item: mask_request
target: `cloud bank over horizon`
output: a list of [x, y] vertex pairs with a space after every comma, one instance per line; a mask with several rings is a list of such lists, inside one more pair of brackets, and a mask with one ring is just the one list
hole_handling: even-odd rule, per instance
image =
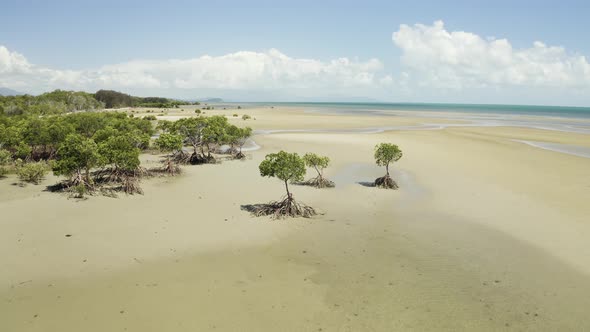
[[402, 101], [489, 102], [495, 100], [502, 102], [544, 103], [590, 105], [590, 64], [584, 55], [572, 53], [560, 46], [549, 46], [537, 40], [529, 48], [514, 48], [508, 39], [485, 38], [473, 33], [461, 31], [448, 31], [441, 20], [430, 25], [416, 24], [412, 26], [403, 24], [392, 35], [392, 42], [401, 52], [397, 72], [388, 72], [382, 60], [374, 58], [362, 61], [345, 57], [328, 60], [293, 58], [275, 49], [261, 52], [240, 51], [219, 56], [205, 55], [189, 59], [138, 60], [106, 65], [94, 69], [74, 70], [49, 68], [30, 63], [24, 55], [0, 45], [0, 86], [35, 94], [56, 89], [95, 91], [99, 89], [114, 89], [130, 93], [159, 95], [180, 98], [214, 96], [246, 100], [303, 100], [333, 98], [363, 97], [387, 101]]
[[332, 93], [360, 91], [390, 84], [391, 77], [383, 73], [383, 64], [378, 60], [357, 61], [344, 58], [322, 61], [312, 59], [292, 58], [275, 49], [262, 52], [241, 51], [220, 56], [203, 56], [187, 59], [153, 60], [137, 60], [86, 70], [62, 70], [46, 68], [32, 64], [21, 54], [9, 50], [4, 46], [0, 46], [0, 85], [25, 92], [37, 93], [58, 88], [92, 91], [103, 89], [139, 90], [144, 89], [149, 91], [202, 89], [211, 90], [247, 90], [276, 91], [293, 90], [321, 97], [322, 93]]

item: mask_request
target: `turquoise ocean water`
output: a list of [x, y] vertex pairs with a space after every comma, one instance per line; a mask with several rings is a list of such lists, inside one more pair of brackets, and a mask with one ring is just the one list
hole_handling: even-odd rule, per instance
[[[537, 106], [519, 105], [485, 105], [463, 104], [433, 104], [411, 103], [297, 103], [293, 102], [275, 103], [241, 103], [246, 107], [273, 107], [277, 109], [284, 107], [291, 107], [300, 108], [305, 112], [336, 114], [395, 116], [423, 117], [425, 122], [410, 126], [394, 126], [365, 128], [360, 122], [358, 128], [344, 130], [348, 132], [376, 133], [385, 131], [406, 130], [438, 130], [450, 127], [518, 127], [565, 132], [587, 135], [590, 143], [590, 107]], [[590, 146], [574, 146], [550, 142], [542, 142], [522, 140], [514, 140], [534, 147], [581, 157], [590, 158]], [[297, 132], [336, 132], [328, 127], [324, 129], [309, 129], [305, 128], [288, 130], [259, 130], [258, 133]], [[442, 122], [435, 119], [458, 120], [456, 123], [447, 121]]]
[[319, 111], [349, 113], [362, 113], [360, 112], [372, 113], [384, 111], [408, 111], [431, 112], [446, 112], [461, 113], [482, 114], [515, 115], [544, 116], [573, 118], [590, 119], [590, 107], [545, 106], [521, 105], [502, 105], [480, 104], [449, 104], [427, 103], [348, 103], [326, 102], [269, 102], [267, 103], [247, 103], [248, 105], [263, 106], [268, 105], [273, 106], [302, 107], [308, 109], [316, 109]]

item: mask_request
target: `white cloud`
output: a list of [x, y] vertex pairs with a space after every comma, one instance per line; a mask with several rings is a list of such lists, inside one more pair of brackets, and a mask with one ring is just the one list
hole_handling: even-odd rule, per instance
[[465, 88], [490, 87], [508, 87], [549, 88], [554, 87], [590, 90], [590, 65], [585, 57], [581, 55], [568, 53], [563, 47], [548, 46], [541, 42], [534, 42], [531, 48], [515, 49], [507, 39], [484, 38], [472, 33], [460, 31], [447, 32], [442, 21], [437, 21], [431, 26], [419, 24], [413, 26], [401, 25], [399, 30], [393, 33], [393, 42], [402, 50], [402, 63], [408, 73], [410, 80], [418, 86], [460, 90]]
[[4, 75], [12, 73], [22, 74], [31, 73], [31, 65], [24, 56], [20, 54], [15, 52], [10, 52], [5, 46], [0, 46], [0, 73]]
[[363, 61], [347, 58], [323, 60], [290, 57], [275, 49], [262, 52], [242, 51], [219, 56], [202, 56], [186, 59], [150, 60], [137, 60], [82, 70], [47, 68], [30, 63], [23, 55], [0, 46], [0, 86], [31, 93], [38, 93], [58, 88], [63, 89], [94, 91], [103, 88], [124, 91], [129, 93], [181, 97], [214, 96], [245, 100], [352, 100], [364, 97], [397, 101], [422, 101], [573, 104], [586, 105], [590, 102], [590, 65], [587, 58], [582, 55], [569, 52], [563, 47], [549, 46], [541, 42], [534, 42], [530, 47], [516, 48], [506, 39], [499, 39], [462, 31], [448, 31], [441, 20], [429, 25], [402, 25], [392, 36], [394, 44], [402, 51], [399, 72], [393, 73], [387, 72], [382, 62], [375, 58]]
[[153, 60], [139, 60], [106, 66], [96, 69], [75, 71], [44, 68], [30, 64], [24, 56], [15, 52], [10, 52], [5, 46], [0, 46], [0, 86], [35, 92], [39, 92], [57, 88], [94, 91], [101, 88], [118, 89], [211, 89], [238, 90], [278, 90], [291, 89], [335, 93], [357, 89], [367, 89], [389, 84], [392, 77], [382, 75], [383, 64], [377, 58], [366, 61], [354, 61], [347, 58], [341, 58], [328, 61], [321, 61], [312, 59], [292, 58], [275, 49], [264, 52], [255, 52], [243, 51], [215, 57], [206, 55], [189, 59]]

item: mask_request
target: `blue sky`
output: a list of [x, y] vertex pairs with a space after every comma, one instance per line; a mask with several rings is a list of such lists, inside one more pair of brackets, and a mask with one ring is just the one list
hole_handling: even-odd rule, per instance
[[[36, 93], [57, 87], [90, 90], [112, 84], [113, 88], [139, 94], [155, 94], [180, 97], [215, 95], [230, 99], [257, 100], [310, 100], [367, 98], [381, 101], [485, 102], [590, 105], [590, 72], [585, 72], [590, 52], [590, 19], [590, 1], [326, 1], [52, 1], [0, 1], [0, 47], [4, 47], [4, 71], [0, 49], [0, 84], [23, 91]], [[512, 51], [510, 61], [497, 58], [489, 37], [507, 40]], [[442, 32], [451, 34], [452, 43], [443, 47], [433, 36], [440, 36]], [[402, 23], [411, 28], [394, 41], [391, 35], [399, 30]], [[482, 39], [474, 46], [470, 38], [453, 32], [465, 32]], [[15, 64], [22, 56], [28, 69], [17, 70]], [[251, 69], [239, 75], [240, 63], [246, 63]], [[479, 47], [479, 52], [460, 53], [466, 48]], [[168, 62], [172, 59], [186, 61], [171, 67]], [[330, 64], [344, 57], [351, 63]], [[546, 48], [532, 47], [535, 41], [541, 41]], [[227, 65], [226, 55], [232, 55], [232, 66]], [[474, 60], [465, 64], [457, 63], [472, 56]], [[261, 66], [265, 68], [263, 73], [251, 74]], [[192, 72], [191, 76], [181, 77], [180, 71]], [[191, 62], [206, 55], [214, 58]], [[226, 67], [233, 68], [234, 74], [222, 70]], [[506, 70], [501, 76], [493, 74], [499, 70]], [[483, 58], [488, 59], [477, 65], [472, 64]], [[533, 63], [524, 63], [523, 58], [532, 59]], [[302, 60], [312, 60], [318, 63], [310, 64]], [[439, 20], [444, 22], [442, 26], [434, 24]], [[536, 59], [541, 51], [543, 59]]]

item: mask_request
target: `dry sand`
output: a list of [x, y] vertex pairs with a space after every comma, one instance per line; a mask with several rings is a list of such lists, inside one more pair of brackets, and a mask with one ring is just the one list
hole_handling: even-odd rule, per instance
[[[144, 181], [144, 196], [92, 197], [85, 201], [69, 200], [60, 195], [42, 191], [58, 179], [51, 176], [40, 186], [13, 187], [14, 178], [0, 179], [0, 331], [311, 331], [474, 330], [557, 331], [590, 329], [587, 309], [590, 305], [590, 203], [590, 159], [539, 149], [511, 139], [540, 141], [589, 146], [588, 135], [520, 128], [467, 128], [428, 131], [396, 131], [373, 134], [353, 133], [279, 133], [254, 137], [262, 149], [250, 152], [247, 161], [229, 161], [222, 164], [186, 167], [183, 176]], [[325, 174], [337, 183], [337, 188], [321, 190], [293, 185], [296, 198], [326, 213], [313, 219], [271, 221], [265, 218], [253, 218], [239, 206], [279, 199], [284, 189], [279, 181], [259, 177], [257, 166], [266, 153], [282, 150], [301, 152], [311, 151], [327, 155], [334, 161]], [[309, 114], [296, 109], [241, 109], [257, 119], [246, 121], [232, 117], [230, 121], [259, 129], [347, 129], [369, 127], [412, 125], [444, 119]], [[362, 186], [384, 172], [372, 163], [372, 146], [381, 141], [395, 142], [404, 150], [404, 157], [393, 168], [401, 190], [391, 191]], [[168, 113], [170, 120], [191, 111]], [[155, 156], [145, 156], [146, 163], [153, 163]], [[206, 111], [207, 115], [225, 112]]]

